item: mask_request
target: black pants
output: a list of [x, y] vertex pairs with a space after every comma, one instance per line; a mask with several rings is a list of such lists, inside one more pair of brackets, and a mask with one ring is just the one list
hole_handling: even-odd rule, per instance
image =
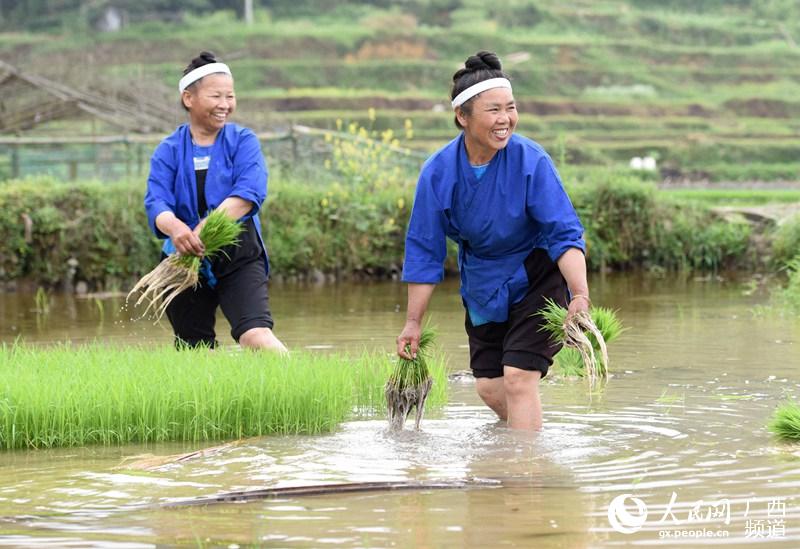
[[534, 249], [524, 262], [530, 286], [522, 301], [511, 305], [507, 322], [490, 322], [474, 327], [467, 311], [465, 325], [469, 339], [470, 357], [470, 366], [476, 378], [494, 378], [503, 376], [503, 366], [511, 366], [529, 371], [538, 370], [545, 377], [556, 353], [561, 349], [561, 344], [551, 341], [549, 333], [542, 330], [543, 320], [538, 313], [545, 305], [545, 299], [549, 298], [565, 308], [568, 302], [568, 290], [567, 285], [557, 266], [543, 249]]

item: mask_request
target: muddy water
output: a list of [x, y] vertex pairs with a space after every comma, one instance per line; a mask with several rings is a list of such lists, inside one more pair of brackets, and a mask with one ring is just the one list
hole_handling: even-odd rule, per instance
[[[126, 457], [148, 453], [164, 455], [194, 450], [181, 444], [142, 447], [70, 449], [0, 453], [0, 546], [75, 547], [151, 547], [157, 545], [307, 547], [568, 547], [742, 545], [800, 547], [800, 447], [777, 444], [763, 427], [776, 405], [786, 397], [800, 398], [800, 320], [752, 315], [753, 307], [767, 300], [744, 279], [708, 280], [664, 278], [613, 277], [592, 280], [595, 301], [617, 308], [629, 332], [611, 348], [613, 378], [605, 389], [589, 398], [582, 383], [551, 380], [544, 384], [545, 429], [535, 437], [506, 430], [478, 401], [468, 378], [451, 382], [451, 404], [425, 418], [421, 432], [387, 433], [383, 421], [350, 422], [331, 435], [262, 438], [193, 460], [144, 471], [119, 466]], [[278, 334], [293, 348], [389, 348], [402, 323], [403, 286], [390, 284], [312, 288], [272, 288]], [[170, 342], [169, 331], [146, 323], [131, 323], [117, 313], [118, 302], [54, 298], [49, 315], [35, 314], [32, 296], [0, 296], [2, 341], [12, 341], [19, 333], [32, 342], [103, 339], [121, 342]], [[466, 489], [337, 494], [191, 507], [161, 508], [160, 504], [237, 490], [367, 481], [475, 481]], [[453, 370], [463, 369], [467, 357], [457, 290], [451, 286], [439, 290], [431, 307]]]

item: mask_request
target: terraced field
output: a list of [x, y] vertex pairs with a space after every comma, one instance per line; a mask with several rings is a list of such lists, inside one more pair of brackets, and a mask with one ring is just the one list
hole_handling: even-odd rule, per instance
[[567, 3], [510, 1], [497, 8], [474, 0], [411, 0], [389, 8], [375, 7], [392, 2], [332, 2], [333, 7], [299, 0], [294, 8], [276, 1], [271, 12], [261, 8], [255, 24], [247, 26], [225, 13], [187, 18], [182, 24], [146, 23], [108, 34], [66, 32], [61, 35], [31, 34], [0, 35], [0, 55], [27, 69], [81, 86], [109, 87], [169, 104], [176, 104], [174, 88], [182, 66], [201, 49], [211, 49], [233, 66], [239, 97], [239, 121], [262, 130], [281, 129], [293, 123], [335, 129], [338, 120], [358, 123], [372, 130], [400, 129], [410, 119], [414, 137], [404, 145], [429, 152], [454, 136], [447, 89], [452, 74], [467, 55], [481, 49], [498, 51], [513, 79], [522, 115], [519, 131], [541, 142], [559, 161], [586, 166], [626, 165], [633, 156], [654, 156], [658, 162], [660, 179], [727, 181], [800, 181], [800, 50], [794, 40], [800, 38], [800, 8], [785, 0], [746, 1], [579, 1]]

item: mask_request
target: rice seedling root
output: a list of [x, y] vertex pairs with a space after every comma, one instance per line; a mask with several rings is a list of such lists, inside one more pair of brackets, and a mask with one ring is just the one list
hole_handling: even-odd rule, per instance
[[416, 412], [415, 417], [415, 429], [419, 429], [421, 420], [424, 414], [424, 407], [429, 393], [432, 386], [432, 380], [429, 376], [420, 383], [416, 385], [401, 387], [390, 382], [386, 384], [385, 393], [387, 402], [389, 425], [394, 430], [402, 430], [408, 417], [414, 408]]
[[[585, 366], [586, 374], [592, 385], [599, 379], [607, 379], [608, 354], [604, 337], [587, 312], [580, 312], [566, 319], [563, 326], [565, 346], [575, 348], [580, 354]], [[598, 349], [596, 354], [592, 340], [587, 336], [587, 332], [593, 336]]]
[[180, 256], [173, 254], [162, 260], [150, 273], [140, 279], [126, 297], [126, 304], [136, 292], [141, 292], [135, 303], [135, 307], [146, 303], [146, 309], [141, 313], [141, 318], [145, 317], [151, 310], [157, 322], [163, 316], [168, 306], [179, 294], [187, 289], [196, 287], [199, 281], [198, 272], [190, 268], [186, 268], [179, 262]]

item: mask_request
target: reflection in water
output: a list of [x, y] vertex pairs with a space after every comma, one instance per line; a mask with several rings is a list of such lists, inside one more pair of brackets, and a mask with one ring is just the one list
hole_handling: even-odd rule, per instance
[[[189, 462], [171, 463], [147, 472], [118, 468], [125, 457], [143, 453], [174, 454], [197, 449], [181, 444], [116, 448], [85, 448], [0, 454], [0, 545], [136, 547], [180, 543], [219, 546], [250, 543], [286, 547], [352, 546], [485, 547], [589, 547], [643, 545], [744, 545], [754, 541], [789, 547], [800, 546], [800, 448], [775, 443], [763, 427], [779, 400], [800, 395], [796, 368], [800, 360], [798, 320], [751, 316], [750, 308], [765, 297], [744, 295], [738, 283], [620, 277], [593, 281], [595, 302], [616, 308], [629, 331], [611, 347], [613, 377], [603, 392], [588, 397], [584, 383], [549, 380], [543, 384], [545, 429], [533, 436], [504, 429], [480, 402], [469, 379], [451, 382], [451, 404], [424, 420], [422, 432], [389, 433], [384, 421], [351, 422], [329, 436], [262, 437]], [[278, 332], [291, 346], [319, 349], [391, 348], [403, 319], [404, 286], [398, 284], [310, 288], [274, 287], [272, 291]], [[170, 343], [169, 330], [143, 322], [131, 323], [120, 315], [117, 302], [107, 301], [102, 311], [92, 302], [56, 296], [50, 315], [37, 323], [30, 296], [0, 296], [1, 338], [9, 342], [22, 332], [28, 341], [91, 340]], [[502, 487], [301, 497], [202, 507], [161, 508], [159, 504], [182, 499], [256, 488], [371, 481], [427, 481], [492, 478]], [[467, 357], [458, 292], [452, 285], [436, 293], [431, 309], [452, 369], [464, 369]], [[608, 520], [609, 502], [626, 493], [641, 500], [648, 513], [642, 528], [628, 535], [614, 531]], [[726, 537], [674, 537], [702, 528]], [[710, 510], [726, 506], [729, 515], [710, 516]], [[227, 326], [220, 320], [221, 340]]]

